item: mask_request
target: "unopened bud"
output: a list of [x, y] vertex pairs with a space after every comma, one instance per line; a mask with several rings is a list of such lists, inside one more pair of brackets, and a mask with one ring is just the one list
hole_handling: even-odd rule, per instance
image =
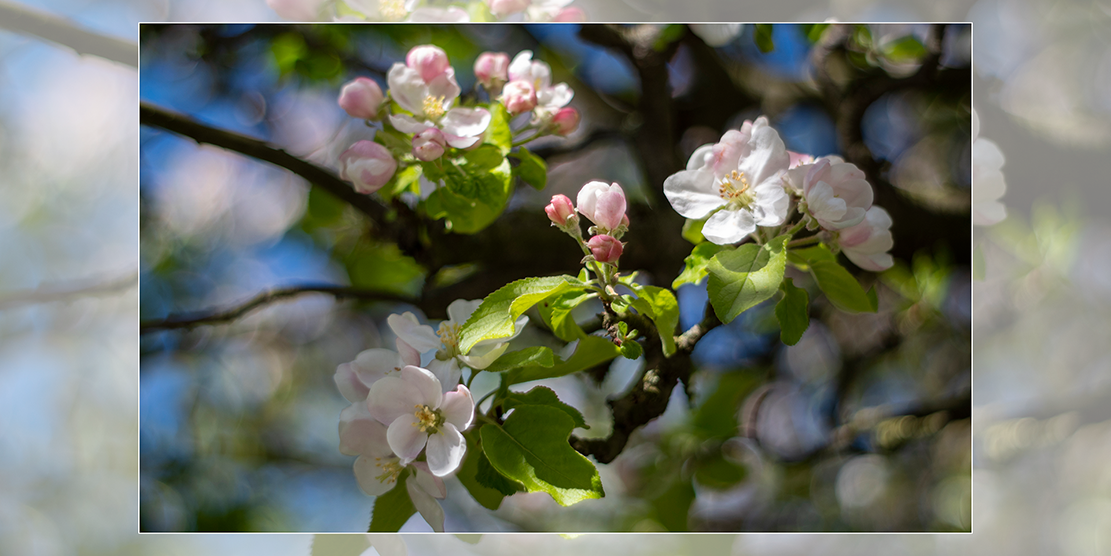
[[554, 127], [554, 133], [561, 136], [566, 136], [575, 131], [579, 126], [581, 119], [580, 113], [575, 108], [569, 107], [565, 107], [556, 112], [552, 119], [552, 123]]
[[441, 48], [433, 45], [423, 45], [412, 48], [409, 52], [406, 58], [406, 65], [410, 68], [417, 70], [420, 74], [423, 80], [428, 83], [446, 71], [450, 67], [447, 55]]
[[574, 207], [571, 200], [564, 195], [560, 194], [552, 197], [550, 204], [545, 207], [545, 211], [552, 222], [558, 226], [562, 227], [567, 226], [569, 220], [573, 218], [577, 220]]
[[604, 263], [608, 263], [612, 264], [617, 262], [621, 255], [623, 250], [623, 246], [621, 242], [609, 235], [594, 235], [587, 243], [596, 261]]
[[483, 52], [476, 60], [474, 69], [477, 80], [488, 90], [495, 90], [499, 88], [508, 81], [508, 74], [509, 58], [506, 53], [496, 52]]
[[501, 99], [507, 110], [512, 116], [533, 110], [537, 104], [537, 95], [534, 87], [530, 82], [517, 80], [509, 82], [505, 87], [502, 94]]
[[625, 221], [626, 201], [624, 192], [618, 183], [608, 184], [598, 181], [592, 181], [583, 186], [578, 195], [578, 211], [603, 231], [607, 233], [617, 229]]
[[445, 150], [446, 140], [442, 132], [436, 128], [429, 128], [413, 136], [412, 142], [413, 153], [416, 158], [423, 161], [430, 161], [438, 159], [444, 154]]
[[344, 85], [338, 99], [339, 106], [344, 109], [347, 114], [355, 118], [364, 119], [374, 119], [384, 98], [381, 88], [374, 80], [364, 77], [359, 77]]
[[357, 142], [339, 156], [339, 162], [341, 167], [340, 178], [354, 182], [356, 191], [366, 194], [370, 194], [378, 190], [391, 179], [397, 168], [397, 162], [385, 147], [372, 141], [363, 140]]

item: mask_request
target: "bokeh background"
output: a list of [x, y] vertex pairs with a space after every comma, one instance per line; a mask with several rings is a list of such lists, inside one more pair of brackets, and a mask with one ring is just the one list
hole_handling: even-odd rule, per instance
[[[980, 136], [993, 139], [1005, 156], [1007, 221], [975, 232], [984, 280], [971, 280], [974, 301], [973, 536], [581, 536], [576, 538], [486, 535], [472, 546], [473, 538], [406, 536], [411, 553], [497, 553], [632, 550], [649, 553], [774, 554], [892, 552], [953, 554], [986, 551], [1020, 554], [1105, 554], [1111, 547], [1111, 503], [1106, 462], [1111, 439], [1106, 341], [1108, 224], [1100, 209], [1107, 204], [1104, 172], [1098, 171], [1111, 131], [1106, 91], [1111, 72], [1108, 43], [1108, 5], [1097, 2], [941, 2], [932, 4], [847, 2], [741, 8], [724, 3], [671, 5], [663, 1], [585, 4], [588, 14], [599, 19], [625, 19], [912, 20], [974, 20], [975, 105], [981, 120]], [[137, 72], [7, 32], [0, 34], [4, 73], [2, 120], [3, 191], [3, 364], [0, 368], [2, 482], [0, 544], [5, 554], [125, 553], [308, 553], [310, 536], [138, 536], [139, 454], [137, 295], [134, 286], [138, 239]], [[88, 3], [53, 2], [38, 5], [98, 31], [137, 41], [136, 21], [184, 20], [249, 21], [276, 19], [261, 2]]]

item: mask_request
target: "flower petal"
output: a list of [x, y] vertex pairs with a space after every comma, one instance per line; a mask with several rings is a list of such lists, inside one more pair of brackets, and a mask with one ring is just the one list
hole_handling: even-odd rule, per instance
[[369, 391], [369, 387], [359, 379], [354, 362], [348, 362], [338, 366], [334, 375], [334, 380], [338, 389], [345, 399], [350, 402], [354, 402], [365, 401], [367, 395]]
[[379, 464], [387, 460], [377, 460], [373, 457], [364, 455], [357, 458], [353, 465], [354, 473], [358, 484], [361, 490], [365, 493], [372, 496], [379, 496], [391, 490], [396, 485], [396, 481], [387, 477], [384, 481], [378, 478], [383, 475], [383, 470]]
[[405, 365], [420, 365], [420, 354], [421, 353], [400, 338], [396, 338], [395, 343], [398, 350], [401, 362]]
[[458, 383], [462, 374], [462, 370], [456, 358], [450, 358], [446, 361], [433, 358], [428, 364], [427, 368], [438, 380], [442, 389], [451, 389]]
[[752, 212], [757, 225], [764, 226], [778, 226], [785, 221], [790, 202], [790, 198], [778, 180], [774, 180], [765, 183], [755, 188], [755, 204]]
[[420, 367], [410, 365], [403, 368], [400, 375], [401, 379], [420, 392], [420, 397], [416, 404], [425, 405], [434, 409], [438, 407], [442, 400], [442, 395], [441, 384], [438, 378], [428, 370]]
[[400, 315], [393, 314], [387, 318], [387, 322], [392, 331], [400, 338], [421, 353], [440, 349], [441, 341], [431, 326], [421, 325], [414, 314], [409, 311]]
[[537, 89], [537, 104], [546, 110], [555, 111], [567, 105], [572, 99], [574, 95], [574, 91], [565, 83], [560, 83], [550, 87]]
[[717, 193], [714, 187], [714, 174], [706, 169], [691, 171], [681, 171], [668, 177], [664, 183], [664, 191], [667, 198], [675, 210], [685, 218], [696, 219], [704, 218], [717, 208], [722, 206], [726, 203]]
[[692, 171], [701, 169], [709, 165], [713, 156], [714, 144], [707, 144], [699, 147], [693, 152], [688, 161], [686, 169]]
[[445, 71], [437, 76], [427, 83], [429, 97], [443, 98], [444, 106], [445, 109], [451, 108], [451, 106], [461, 93], [461, 89], [456, 81], [453, 68], [449, 67]]
[[393, 454], [386, 437], [386, 426], [376, 420], [367, 408], [365, 402], [356, 402], [341, 412], [339, 424], [339, 451], [346, 455], [365, 455], [373, 457], [385, 457]]
[[775, 129], [768, 125], [766, 118], [760, 117], [753, 123], [751, 139], [748, 144], [750, 151], [738, 162], [738, 169], [748, 177], [749, 183], [755, 186], [775, 177], [779, 172], [787, 170], [790, 162], [784, 143]]
[[446, 497], [446, 489], [443, 480], [432, 475], [426, 462], [416, 461], [410, 465], [416, 469], [414, 480], [418, 486], [427, 493], [435, 498], [442, 499]]
[[460, 355], [458, 358], [466, 365], [472, 369], [480, 370], [488, 367], [508, 349], [508, 343], [503, 342], [494, 344], [478, 345], [471, 349], [468, 355]]
[[404, 109], [418, 116], [423, 114], [423, 104], [428, 95], [428, 87], [421, 76], [419, 71], [408, 67], [403, 63], [394, 63], [387, 75], [390, 96]]
[[487, 110], [480, 108], [451, 108], [444, 116], [440, 123], [440, 127], [445, 134], [468, 138], [472, 138], [482, 135], [488, 127], [491, 120], [491, 115]]
[[406, 114], [390, 114], [389, 118], [391, 125], [396, 129], [404, 133], [420, 133], [428, 129], [434, 129], [435, 127], [431, 122], [420, 120]]
[[452, 423], [445, 423], [440, 429], [438, 433], [428, 436], [427, 443], [426, 457], [429, 468], [432, 474], [438, 477], [444, 477], [457, 470], [461, 464], [466, 451], [466, 441], [462, 435]]
[[415, 414], [411, 412], [398, 418], [390, 424], [387, 430], [387, 440], [392, 450], [399, 458], [403, 464], [407, 464], [417, 457], [426, 444], [429, 437], [427, 433], [420, 430], [419, 421]]
[[750, 233], [756, 230], [756, 225], [752, 213], [744, 209], [737, 210], [722, 210], [711, 216], [704, 225], [702, 232], [706, 239], [716, 244], [727, 245], [738, 242]]
[[475, 409], [475, 404], [469, 389], [460, 383], [454, 390], [449, 392], [444, 395], [444, 400], [440, 409], [447, 423], [451, 423], [460, 431], [466, 430], [473, 424]]
[[415, 386], [402, 379], [401, 376], [387, 376], [374, 384], [371, 388], [366, 401], [367, 410], [382, 424], [389, 424], [402, 415], [414, 413], [414, 406], [423, 405], [423, 397], [421, 391]]
[[428, 493], [418, 486], [414, 480], [411, 479], [406, 482], [406, 488], [414, 506], [420, 514], [435, 532], [444, 532], [444, 511], [438, 502]]
[[468, 320], [473, 313], [481, 304], [483, 300], [471, 300], [457, 299], [448, 306], [447, 311], [450, 322], [461, 326]]

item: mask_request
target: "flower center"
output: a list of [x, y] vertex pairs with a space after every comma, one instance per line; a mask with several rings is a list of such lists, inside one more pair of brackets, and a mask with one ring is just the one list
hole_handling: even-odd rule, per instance
[[400, 21], [408, 14], [408, 10], [406, 10], [404, 0], [382, 0], [379, 5], [379, 12], [385, 21]]
[[382, 483], [391, 483], [396, 482], [404, 468], [398, 460], [391, 458], [383, 463], [382, 458], [375, 458], [377, 467], [382, 470], [382, 474], [374, 477]]
[[438, 355], [441, 360], [446, 360], [459, 354], [459, 336], [461, 332], [461, 325], [444, 321], [439, 326], [437, 334], [444, 347]]
[[722, 179], [718, 189], [719, 195], [722, 199], [730, 203], [740, 206], [746, 206], [751, 203], [753, 199], [752, 195], [748, 191], [750, 186], [744, 173], [733, 170], [730, 174]]
[[443, 424], [444, 418], [439, 410], [434, 410], [428, 406], [419, 404], [414, 406], [416, 409], [415, 415], [419, 421], [411, 424], [419, 428], [421, 432], [425, 432], [432, 434], [438, 432], [438, 428]]
[[429, 96], [424, 99], [422, 108], [425, 116], [432, 120], [437, 120], [445, 114], [444, 106], [445, 96], [439, 96], [437, 97]]

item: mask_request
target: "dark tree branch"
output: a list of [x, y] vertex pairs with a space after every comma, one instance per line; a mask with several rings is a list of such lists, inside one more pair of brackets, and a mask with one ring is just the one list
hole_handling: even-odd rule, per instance
[[227, 324], [238, 319], [257, 308], [277, 301], [307, 293], [323, 293], [339, 299], [357, 299], [367, 301], [384, 301], [402, 303], [418, 304], [419, 302], [413, 298], [346, 286], [322, 285], [305, 285], [274, 289], [257, 295], [246, 302], [226, 309], [201, 311], [186, 314], [174, 315], [161, 319], [143, 322], [140, 326], [140, 334], [166, 330], [195, 328], [202, 325]]
[[70, 48], [78, 54], [95, 56], [136, 68], [138, 63], [138, 46], [132, 42], [88, 31], [61, 17], [21, 5], [0, 1], [0, 27], [21, 34], [33, 36]]
[[78, 298], [114, 293], [124, 291], [137, 285], [137, 273], [132, 273], [126, 276], [109, 280], [97, 279], [93, 280], [87, 279], [61, 283], [44, 283], [33, 289], [5, 293], [0, 295], [0, 311], [21, 306], [59, 301], [67, 301]]

